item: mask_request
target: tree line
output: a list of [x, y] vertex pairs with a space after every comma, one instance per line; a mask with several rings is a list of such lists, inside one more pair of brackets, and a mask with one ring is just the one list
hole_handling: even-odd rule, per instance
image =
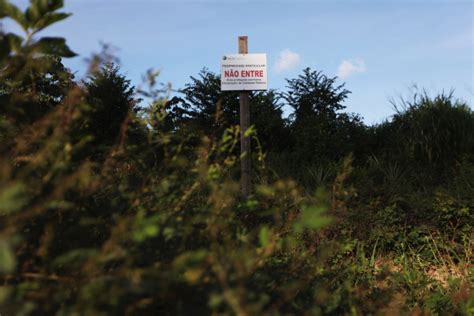
[[[252, 195], [243, 200], [239, 192], [239, 159], [238, 92], [221, 92], [219, 75], [204, 69], [173, 97], [168, 97], [154, 71], [147, 72], [147, 87], [136, 89], [106, 53], [93, 56], [87, 77], [80, 80], [63, 65], [62, 59], [76, 56], [61, 37], [37, 37], [41, 30], [68, 17], [61, 0], [32, 0], [24, 12], [6, 0], [0, 0], [0, 18], [11, 18], [22, 27], [24, 35], [0, 29], [0, 314], [36, 315], [267, 314], [363, 315], [382, 312], [468, 314], [473, 312], [471, 259], [474, 193], [474, 113], [466, 103], [445, 92], [432, 97], [420, 90], [411, 100], [401, 100], [394, 115], [379, 125], [367, 126], [359, 115], [343, 111], [351, 92], [337, 79], [308, 68], [295, 78], [287, 80], [287, 90], [250, 93], [253, 172]], [[291, 116], [283, 116], [283, 105], [291, 108]]]

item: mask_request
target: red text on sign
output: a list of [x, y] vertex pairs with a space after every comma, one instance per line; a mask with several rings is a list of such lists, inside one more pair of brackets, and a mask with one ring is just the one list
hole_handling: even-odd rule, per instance
[[262, 78], [263, 76], [263, 70], [242, 70], [241, 73], [241, 77], [257, 77]]
[[240, 72], [236, 70], [225, 70], [224, 73], [224, 77], [229, 78], [235, 78], [240, 77], [245, 78], [252, 77], [259, 78], [263, 78], [264, 76], [264, 71], [262, 70], [241, 70]]

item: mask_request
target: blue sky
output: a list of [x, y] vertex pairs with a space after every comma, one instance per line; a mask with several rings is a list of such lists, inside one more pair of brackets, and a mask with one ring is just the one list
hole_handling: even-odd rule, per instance
[[[415, 84], [433, 94], [445, 90], [455, 89], [455, 96], [474, 106], [474, 77], [473, 31], [474, 5], [472, 1], [440, 0], [406, 0], [286, 1], [214, 1], [198, 0], [194, 1], [126, 0], [66, 0], [65, 11], [74, 13], [72, 17], [47, 30], [46, 34], [67, 37], [70, 47], [81, 56], [64, 62], [81, 77], [86, 67], [85, 58], [100, 50], [100, 40], [119, 48], [116, 52], [121, 61], [121, 70], [138, 86], [142, 75], [149, 68], [161, 69], [160, 81], [171, 83], [174, 88], [181, 88], [204, 67], [218, 73], [220, 58], [223, 54], [236, 52], [238, 35], [249, 35], [249, 53], [268, 53], [269, 75], [269, 88], [281, 90], [285, 88], [285, 78], [294, 78], [306, 67], [322, 71], [329, 76], [339, 76], [338, 83], [346, 82], [346, 86], [352, 93], [345, 103], [347, 111], [360, 113], [368, 124], [380, 122], [394, 113], [389, 99], [410, 95], [410, 88]], [[12, 2], [24, 7], [28, 1], [18, 0]], [[6, 23], [5, 28], [15, 28], [11, 23]]]

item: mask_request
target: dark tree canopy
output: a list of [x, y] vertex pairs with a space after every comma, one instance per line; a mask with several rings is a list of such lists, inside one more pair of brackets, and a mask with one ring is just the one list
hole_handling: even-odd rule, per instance
[[[63, 0], [31, 0], [25, 11], [6, 0], [0, 0], [0, 19], [7, 17], [18, 23], [27, 36], [0, 33], [0, 315], [373, 315], [380, 314], [473, 315], [472, 261], [474, 214], [474, 113], [465, 103], [442, 94], [435, 97], [417, 96], [384, 124], [367, 127], [358, 115], [344, 112], [344, 104], [350, 92], [335, 79], [308, 68], [297, 78], [288, 80], [287, 92], [270, 91], [250, 93], [251, 122], [265, 154], [254, 149], [252, 194], [243, 198], [239, 186], [239, 107], [238, 92], [221, 92], [219, 76], [204, 69], [172, 99], [155, 87], [155, 71], [148, 71], [149, 91], [137, 91], [150, 102], [140, 109], [131, 82], [113, 65], [105, 65], [82, 82], [76, 82], [59, 58], [75, 56], [64, 39], [35, 36], [43, 28], [70, 16], [57, 10], [63, 6]], [[95, 69], [102, 57], [95, 56], [91, 69]], [[285, 114], [282, 109], [290, 107], [294, 112]]]
[[[209, 136], [221, 135], [223, 131], [231, 126], [239, 124], [239, 101], [237, 92], [220, 92], [220, 76], [204, 69], [195, 77], [191, 77], [191, 82], [181, 91], [184, 97], [177, 97], [171, 100], [168, 105], [176, 128], [184, 130], [197, 132]], [[251, 124], [255, 127], [260, 141], [265, 150], [278, 150], [285, 146], [285, 141], [289, 138], [285, 120], [282, 117], [281, 105], [278, 101], [277, 94], [273, 91], [267, 92], [251, 92], [250, 97]]]
[[224, 129], [239, 123], [238, 116], [239, 106], [238, 93], [226, 92], [221, 92], [220, 87], [220, 76], [205, 69], [204, 69], [195, 77], [191, 76], [191, 82], [186, 84], [185, 88], [181, 90], [183, 97], [176, 98], [171, 101], [172, 112], [177, 128], [182, 128], [186, 125], [187, 127], [201, 132], [205, 135], [218, 135], [222, 133]]
[[360, 116], [340, 112], [346, 107], [342, 104], [350, 93], [342, 84], [336, 85], [337, 78], [329, 78], [320, 71], [316, 71], [306, 68], [297, 78], [288, 80], [288, 91], [283, 93], [282, 97], [294, 111], [290, 116], [291, 122], [291, 130], [295, 159], [304, 164], [342, 159], [346, 155], [355, 150], [354, 142], [363, 126]]
[[86, 101], [89, 106], [88, 117], [83, 126], [86, 132], [93, 135], [93, 145], [101, 147], [105, 146], [109, 147], [117, 142], [121, 130], [121, 126], [129, 113], [135, 109], [136, 101], [134, 98], [135, 90], [128, 79], [123, 75], [119, 73], [119, 68], [114, 65], [107, 65], [102, 67], [99, 71], [93, 73], [85, 83], [86, 93]]
[[[17, 123], [22, 124], [28, 124], [44, 115], [64, 100], [65, 96], [75, 83], [73, 74], [64, 66], [60, 57], [51, 55], [35, 57], [34, 60], [24, 64], [19, 72], [12, 73], [2, 72], [0, 76], [2, 79], [0, 83], [0, 113], [9, 112], [17, 118]], [[11, 98], [20, 98], [16, 100], [23, 105], [14, 108], [9, 106]]]
[[329, 78], [320, 71], [315, 71], [308, 68], [303, 70], [303, 74], [294, 79], [287, 79], [288, 87], [288, 92], [282, 94], [289, 106], [293, 108], [294, 112], [291, 116], [293, 121], [304, 120], [316, 116], [326, 116], [328, 120], [335, 118], [337, 112], [344, 109], [343, 102], [351, 92], [344, 88], [344, 84], [336, 85], [337, 77]]

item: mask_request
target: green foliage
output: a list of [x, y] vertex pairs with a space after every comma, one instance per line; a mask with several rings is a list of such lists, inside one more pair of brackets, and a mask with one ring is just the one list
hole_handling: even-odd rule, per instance
[[463, 159], [465, 155], [471, 154], [474, 150], [474, 114], [467, 104], [459, 100], [455, 100], [452, 95], [441, 94], [431, 99], [425, 92], [421, 94], [415, 94], [412, 101], [402, 99], [400, 108], [391, 122], [382, 125], [377, 128], [377, 133], [380, 133], [380, 141], [385, 142], [385, 154], [395, 156], [391, 159], [410, 160], [411, 164], [431, 167], [440, 171]]
[[0, 196], [0, 214], [5, 215], [19, 211], [27, 202], [27, 198], [26, 189], [24, 185], [20, 183], [15, 184], [7, 184], [5, 188], [1, 191], [2, 193]]
[[[169, 101], [167, 106], [170, 110], [170, 118], [172, 119], [174, 128], [186, 132], [199, 132], [203, 135], [219, 137], [226, 128], [239, 124], [238, 115], [239, 104], [237, 92], [220, 92], [220, 77], [204, 68], [197, 77], [191, 77], [191, 82], [182, 90], [183, 98], [176, 97]], [[281, 104], [279, 104], [277, 94], [273, 91], [267, 92], [253, 92], [250, 96], [250, 105], [251, 123], [258, 132], [258, 138], [261, 145], [266, 151], [280, 151], [286, 147], [289, 133], [286, 127], [286, 123], [282, 116]]]
[[197, 77], [191, 77], [191, 82], [182, 91], [184, 98], [175, 98], [170, 101], [168, 106], [171, 107], [171, 112], [176, 129], [185, 129], [188, 125], [190, 130], [200, 131], [203, 135], [216, 136], [221, 134], [227, 128], [238, 123], [238, 110], [239, 106], [238, 93], [232, 92], [220, 92], [220, 77], [204, 68]]
[[[8, 58], [10, 51], [19, 55], [30, 54], [46, 54], [55, 55], [61, 57], [73, 57], [77, 55], [68, 48], [63, 38], [55, 37], [45, 37], [41, 38], [37, 41], [33, 41], [33, 35], [42, 30], [46, 27], [54, 23], [58, 22], [67, 18], [70, 14], [54, 12], [63, 7], [63, 0], [57, 0], [52, 1], [48, 0], [31, 0], [28, 8], [23, 13], [19, 8], [12, 4], [7, 0], [0, 0], [0, 18], [10, 17], [21, 26], [26, 34], [26, 40], [14, 34], [7, 34], [8, 41], [10, 45], [1, 48], [8, 53], [3, 55]], [[18, 48], [23, 44], [21, 51]], [[5, 61], [2, 58], [1, 62]]]
[[[11, 146], [2, 147], [2, 184], [0, 193], [5, 209], [1, 216], [7, 228], [1, 232], [8, 242], [21, 239], [22, 243], [2, 244], [2, 271], [11, 274], [7, 280], [14, 280], [4, 307], [13, 313], [22, 313], [22, 306], [28, 307], [27, 312], [49, 314], [149, 313], [156, 311], [173, 314], [194, 312], [257, 313], [278, 310], [278, 305], [294, 300], [302, 301], [288, 310], [303, 311], [312, 304], [301, 294], [316, 277], [317, 266], [321, 264], [319, 256], [305, 245], [301, 234], [293, 230], [294, 226], [307, 228], [313, 233], [327, 221], [322, 212], [325, 208], [305, 202], [306, 208], [301, 209], [304, 198], [295, 183], [282, 181], [262, 186], [263, 195], [256, 195], [251, 211], [241, 199], [237, 183], [230, 172], [239, 160], [235, 153], [239, 128], [230, 127], [224, 130], [222, 137], [215, 139], [204, 138], [198, 142], [170, 129], [162, 128], [169, 118], [161, 99], [153, 100], [149, 111], [138, 114], [134, 90], [115, 67], [107, 67], [95, 72], [84, 85], [71, 85], [71, 91], [41, 116], [33, 120], [33, 127], [8, 131], [12, 135]], [[16, 95], [35, 98], [34, 90], [10, 91], [9, 104], [21, 107]], [[289, 270], [278, 277], [278, 286], [270, 285], [276, 280], [270, 267]], [[143, 136], [139, 145], [134, 143], [136, 132]], [[14, 119], [14, 112], [5, 111], [6, 120]], [[245, 291], [252, 284], [256, 285], [256, 291]], [[11, 84], [25, 84], [12, 77]], [[62, 55], [62, 51], [54, 50], [51, 54]], [[316, 255], [308, 258], [307, 251]], [[258, 222], [248, 221], [253, 216]]]
[[26, 30], [29, 26], [26, 20], [25, 16], [16, 6], [12, 4], [7, 0], [4, 0], [0, 1], [0, 16], [1, 18], [8, 17], [14, 20], [15, 21]]
[[297, 78], [288, 80], [288, 91], [282, 93], [282, 97], [293, 111], [290, 117], [290, 126], [291, 141], [286, 145], [291, 147], [290, 156], [282, 159], [291, 159], [298, 170], [291, 170], [290, 174], [303, 182], [311, 183], [310, 175], [306, 170], [318, 169], [322, 168], [332, 173], [331, 166], [351, 153], [358, 151], [362, 145], [361, 141], [365, 128], [359, 116], [341, 112], [345, 107], [343, 103], [350, 93], [343, 85], [336, 85], [336, 78], [329, 78], [321, 72], [315, 71], [307, 68]]
[[1, 239], [0, 244], [0, 272], [1, 274], [10, 273], [14, 271], [15, 269], [16, 261], [11, 249], [7, 242]]
[[[15, 315], [70, 315], [227, 314], [250, 315], [271, 314], [362, 315], [419, 312], [437, 314], [471, 314], [473, 310], [472, 289], [472, 244], [474, 169], [472, 143], [472, 110], [448, 96], [418, 97], [406, 110], [380, 126], [365, 127], [358, 116], [341, 112], [349, 92], [334, 79], [306, 68], [299, 78], [288, 80], [289, 90], [281, 95], [274, 91], [250, 94], [253, 128], [248, 132], [255, 144], [254, 193], [247, 199], [241, 198], [237, 173], [240, 158], [237, 93], [220, 93], [218, 76], [204, 70], [174, 99], [156, 85], [157, 72], [148, 71], [149, 91], [136, 91], [117, 66], [107, 63], [93, 66], [88, 79], [78, 84], [61, 62], [61, 57], [74, 56], [62, 38], [35, 38], [36, 32], [69, 16], [59, 12], [63, 1], [34, 0], [24, 13], [8, 2], [0, 1], [0, 17], [10, 17], [23, 26], [26, 38], [10, 33], [0, 35], [0, 266], [0, 312]], [[289, 121], [282, 118], [282, 99], [296, 111]], [[140, 95], [150, 103], [145, 107], [138, 107]]]
[[15, 5], [3, 0], [0, 3], [0, 14], [1, 18], [10, 17], [23, 27], [25, 36], [0, 31], [0, 66], [2, 70], [0, 74], [0, 114], [8, 113], [9, 119], [14, 120], [16, 124], [30, 124], [61, 102], [71, 87], [73, 76], [61, 63], [61, 57], [73, 57], [77, 55], [69, 49], [64, 38], [56, 37], [44, 37], [36, 38], [36, 34], [46, 26], [66, 18], [68, 14], [54, 12], [63, 6], [63, 1], [32, 1], [26, 11], [22, 13]]
[[[311, 160], [314, 156], [318, 155], [320, 159], [328, 159], [334, 158], [331, 151], [328, 147], [331, 141], [328, 137], [332, 135], [336, 127], [336, 122], [338, 118], [338, 112], [345, 107], [341, 104], [350, 92], [342, 87], [345, 85], [334, 86], [336, 78], [328, 78], [321, 72], [313, 71], [308, 67], [299, 78], [288, 80], [288, 85], [289, 91], [283, 95], [289, 106], [294, 109], [292, 116], [292, 131], [296, 142], [294, 147], [308, 150], [302, 153], [300, 159]], [[319, 148], [314, 145], [318, 144]]]
[[134, 99], [134, 87], [131, 87], [129, 80], [119, 73], [119, 68], [111, 64], [104, 66], [96, 72], [91, 75], [85, 83], [86, 96], [85, 99], [89, 107], [88, 113], [82, 124], [83, 132], [94, 137], [90, 144], [99, 150], [105, 146], [111, 146], [116, 143], [121, 134], [123, 135], [122, 124], [128, 124], [133, 125], [133, 122], [128, 122], [128, 120], [133, 121], [133, 115], [137, 113], [136, 105], [139, 101]]

